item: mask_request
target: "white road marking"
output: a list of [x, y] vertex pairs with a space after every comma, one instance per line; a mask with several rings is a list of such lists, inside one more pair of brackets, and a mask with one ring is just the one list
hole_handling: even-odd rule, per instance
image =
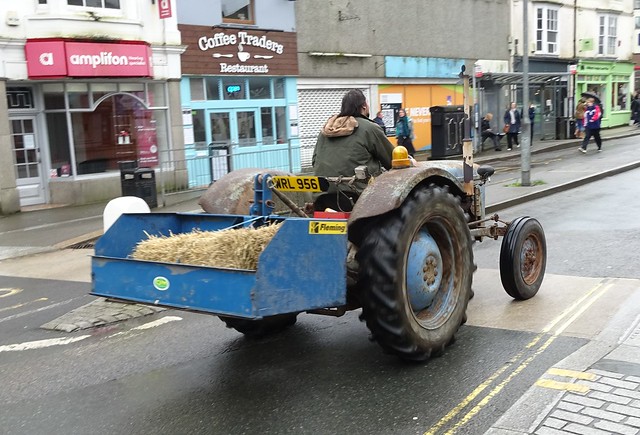
[[49, 299], [47, 298], [40, 298], [35, 300], [18, 304], [9, 307], [1, 308], [0, 307], [0, 312], [14, 309], [18, 308], [37, 302], [47, 301]]
[[60, 345], [64, 345], [83, 340], [90, 337], [90, 335], [83, 335], [83, 336], [67, 338], [61, 338], [41, 340], [16, 344], [6, 345], [0, 346], [0, 352], [19, 351], [39, 349]]
[[20, 313], [10, 316], [4, 318], [0, 318], [0, 323], [35, 313], [49, 309], [72, 302], [81, 297], [78, 297], [67, 300], [36, 309]]
[[181, 317], [173, 316], [167, 316], [162, 318], [142, 325], [132, 328], [132, 330], [143, 330], [153, 328], [168, 323], [175, 321], [179, 321], [183, 319]]

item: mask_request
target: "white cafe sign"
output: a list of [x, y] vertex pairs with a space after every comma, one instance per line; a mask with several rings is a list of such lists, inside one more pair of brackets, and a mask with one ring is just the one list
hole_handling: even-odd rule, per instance
[[[266, 35], [260, 36], [251, 35], [245, 31], [240, 31], [236, 34], [226, 34], [223, 32], [216, 33], [212, 36], [203, 36], [198, 39], [198, 47], [204, 52], [230, 46], [236, 46], [237, 50], [236, 54], [214, 52], [210, 55], [214, 58], [229, 58], [229, 63], [223, 62], [220, 63], [220, 73], [260, 73], [265, 74], [269, 73], [269, 68], [267, 64], [257, 65], [248, 65], [244, 63], [251, 59], [268, 60], [274, 58], [274, 56], [283, 54], [284, 50], [284, 45], [267, 38]], [[273, 53], [268, 55], [252, 54], [256, 47]], [[236, 56], [238, 61], [233, 63]]]

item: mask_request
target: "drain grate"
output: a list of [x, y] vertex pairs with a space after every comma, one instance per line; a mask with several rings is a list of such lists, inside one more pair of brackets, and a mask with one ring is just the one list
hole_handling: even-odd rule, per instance
[[76, 243], [67, 247], [67, 249], [91, 249], [95, 247], [95, 242], [96, 242], [98, 238], [95, 238], [77, 243]]

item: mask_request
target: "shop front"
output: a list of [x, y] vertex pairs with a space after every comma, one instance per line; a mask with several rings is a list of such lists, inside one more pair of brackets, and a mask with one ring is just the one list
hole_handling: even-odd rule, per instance
[[21, 207], [43, 203], [78, 204], [100, 201], [120, 196], [120, 168], [125, 164], [157, 168], [161, 153], [170, 149], [168, 86], [166, 81], [153, 80], [150, 46], [139, 42], [103, 43], [48, 39], [44, 40], [27, 40], [25, 47], [28, 81], [7, 82], [7, 102], [14, 157], [14, 166]]
[[630, 108], [632, 97], [634, 70], [634, 64], [627, 62], [613, 62], [580, 60], [577, 66], [576, 83], [576, 92], [575, 97], [577, 102], [583, 92], [591, 92], [600, 96], [604, 112], [602, 123], [603, 128], [613, 127], [628, 124], [632, 113]]
[[296, 87], [298, 70], [297, 64], [296, 33], [287, 32], [186, 25], [179, 25], [183, 43], [189, 47], [182, 56], [182, 72], [181, 93], [185, 149], [190, 187], [205, 186], [232, 170], [250, 167], [268, 168], [296, 172], [300, 171], [300, 159]]

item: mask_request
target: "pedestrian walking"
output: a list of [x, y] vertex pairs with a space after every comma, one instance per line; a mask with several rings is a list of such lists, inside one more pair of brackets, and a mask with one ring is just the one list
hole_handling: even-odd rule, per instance
[[506, 110], [505, 114], [504, 114], [505, 132], [507, 136], [507, 150], [511, 150], [514, 142], [519, 149], [520, 145], [518, 139], [518, 135], [520, 131], [521, 125], [521, 114], [517, 109], [516, 102], [511, 102], [510, 108]]
[[374, 122], [380, 126], [383, 130], [383, 131], [385, 130], [385, 126], [383, 118], [383, 113], [384, 112], [380, 111], [376, 114], [376, 116], [373, 120]]
[[415, 137], [413, 129], [413, 123], [411, 119], [406, 115], [406, 109], [400, 109], [398, 113], [399, 118], [396, 124], [396, 136], [398, 144], [405, 147], [408, 151], [409, 155], [413, 157], [415, 153], [415, 149], [412, 142]]
[[584, 114], [586, 106], [586, 102], [585, 98], [581, 98], [577, 103], [575, 112], [574, 116], [575, 120], [575, 138], [584, 138], [584, 130], [585, 132], [584, 123]]
[[630, 106], [632, 114], [631, 119], [633, 123], [632, 125], [637, 127], [640, 126], [640, 92], [636, 92], [634, 95], [633, 99]]
[[602, 112], [599, 104], [595, 104], [595, 98], [587, 98], [586, 107], [584, 114], [584, 118], [585, 136], [579, 151], [586, 154], [587, 146], [590, 139], [593, 135], [598, 148], [598, 152], [602, 152], [602, 141], [600, 135]]

